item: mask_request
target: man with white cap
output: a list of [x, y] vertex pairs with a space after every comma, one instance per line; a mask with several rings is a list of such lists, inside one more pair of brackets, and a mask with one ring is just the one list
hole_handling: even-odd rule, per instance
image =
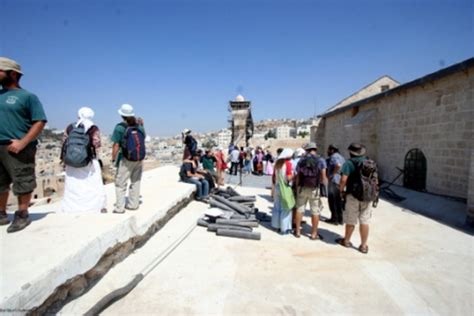
[[43, 107], [37, 96], [28, 91], [21, 88], [19, 82], [23, 74], [20, 65], [11, 59], [0, 57], [0, 84], [2, 88], [0, 92], [0, 225], [7, 225], [9, 222], [6, 211], [6, 207], [11, 183], [13, 192], [18, 198], [18, 209], [15, 213], [13, 223], [8, 227], [7, 232], [12, 233], [23, 229], [30, 224], [28, 209], [32, 193], [36, 187], [35, 170], [36, 139], [43, 129], [47, 121]]
[[[142, 119], [136, 118], [132, 105], [124, 103], [118, 111], [123, 120], [122, 122], [116, 125], [111, 138], [113, 144], [112, 153], [112, 158], [117, 167], [115, 180], [116, 194], [116, 200], [115, 208], [113, 212], [121, 214], [125, 212], [125, 209], [130, 210], [137, 210], [139, 207], [140, 185], [142, 175], [143, 165], [142, 161], [146, 153], [144, 140], [146, 136]], [[126, 198], [127, 184], [130, 179], [129, 196], [126, 204]]]

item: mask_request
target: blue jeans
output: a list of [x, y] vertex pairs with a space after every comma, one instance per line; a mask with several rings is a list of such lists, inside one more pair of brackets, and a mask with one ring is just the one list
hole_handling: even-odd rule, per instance
[[280, 192], [278, 183], [275, 187], [274, 200], [274, 205], [272, 213], [272, 219], [271, 223], [272, 227], [276, 229], [280, 229], [280, 232], [284, 233], [289, 230], [291, 230], [292, 220], [292, 214], [291, 210], [284, 209], [281, 204], [280, 197]]
[[197, 189], [196, 194], [196, 198], [204, 198], [208, 196], [209, 192], [209, 185], [208, 181], [204, 179], [185, 178], [181, 180], [186, 183], [195, 184]]

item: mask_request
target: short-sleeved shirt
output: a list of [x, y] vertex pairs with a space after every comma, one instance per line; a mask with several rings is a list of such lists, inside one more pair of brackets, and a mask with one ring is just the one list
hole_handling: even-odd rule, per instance
[[326, 169], [327, 167], [326, 161], [322, 158], [318, 156], [312, 155], [308, 155], [301, 159], [300, 159], [296, 168], [296, 172], [300, 174], [300, 170], [307, 159], [315, 159], [317, 163], [317, 168], [320, 170]]
[[185, 162], [187, 163], [183, 163], [183, 164], [181, 167], [180, 172], [179, 174], [182, 179], [185, 178], [189, 178], [187, 174], [189, 171], [194, 174], [196, 172], [196, 168], [194, 168], [193, 164], [190, 162]]
[[337, 165], [343, 166], [345, 162], [345, 159], [340, 154], [336, 152], [329, 157], [327, 166], [328, 168], [328, 179], [334, 183], [339, 184], [340, 182], [340, 176], [341, 170], [335, 175], [333, 175], [335, 169]]
[[[128, 126], [123, 121], [115, 126], [114, 130], [111, 137], [111, 141], [120, 145], [120, 149], [118, 155], [116, 159], [118, 164], [118, 162], [122, 159], [122, 149], [123, 141], [126, 130]], [[138, 125], [138, 129], [145, 135], [145, 130], [143, 126], [144, 125]]]
[[201, 159], [201, 163], [202, 163], [204, 169], [208, 170], [213, 171], [215, 170], [214, 165], [217, 161], [217, 159], [213, 156], [207, 157], [209, 156], [204, 155]]
[[356, 171], [356, 167], [352, 161], [356, 162], [357, 163], [362, 162], [368, 158], [361, 156], [363, 157], [354, 157], [346, 161], [345, 162], [342, 167], [341, 169], [341, 173], [344, 175], [349, 176], [354, 172]]
[[360, 157], [354, 157], [346, 161], [343, 165], [341, 169], [342, 176], [343, 175], [344, 175], [348, 176], [347, 185], [346, 183], [347, 188], [347, 192], [350, 193], [352, 192], [352, 187], [355, 180], [354, 177], [354, 173], [356, 170], [356, 166], [355, 164], [362, 162], [368, 158], [366, 157], [362, 156]]
[[[38, 121], [42, 121], [46, 122], [47, 120], [42, 104], [36, 95], [24, 89], [0, 89], [0, 144], [9, 144], [12, 139], [22, 139], [27, 134], [34, 123]], [[37, 143], [36, 140], [31, 143]]]
[[234, 149], [230, 154], [231, 162], [236, 163], [238, 163], [240, 158], [240, 151], [238, 149]]
[[[304, 165], [308, 159], [312, 159], [316, 160], [316, 165], [319, 171], [323, 172], [321, 171], [327, 168], [327, 166], [326, 162], [322, 157], [309, 154], [304, 157], [305, 158], [300, 159], [296, 168], [296, 172], [300, 178], [301, 179], [303, 178], [302, 173], [303, 175], [302, 169]], [[319, 183], [320, 179], [316, 180], [319, 181], [316, 183]]]

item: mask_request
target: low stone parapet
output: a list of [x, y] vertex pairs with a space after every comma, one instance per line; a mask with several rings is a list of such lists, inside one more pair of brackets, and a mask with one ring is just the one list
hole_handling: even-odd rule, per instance
[[190, 201], [196, 186], [179, 182], [177, 167], [167, 166], [144, 172], [141, 186], [141, 205], [138, 211], [128, 211], [124, 214], [111, 214], [115, 200], [113, 183], [106, 186], [109, 214], [93, 214], [73, 215], [56, 213], [60, 207], [60, 202], [31, 208], [30, 213], [33, 223], [23, 231], [8, 235], [4, 226], [0, 231], [0, 312], [11, 314], [41, 314], [50, 309], [80, 295], [110, 269], [115, 263], [119, 262], [137, 247], [141, 245], [167, 222], [173, 216]]

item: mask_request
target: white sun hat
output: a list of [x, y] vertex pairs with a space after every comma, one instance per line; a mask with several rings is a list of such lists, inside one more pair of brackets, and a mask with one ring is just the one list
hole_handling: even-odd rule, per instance
[[298, 157], [302, 157], [306, 152], [303, 148], [297, 148], [295, 152], [295, 156]]
[[293, 154], [293, 150], [289, 148], [285, 148], [280, 154], [277, 159], [279, 160], [280, 159], [288, 159], [292, 158]]
[[134, 110], [132, 105], [128, 104], [122, 104], [119, 110], [118, 111], [119, 114], [124, 117], [131, 117], [135, 116]]

